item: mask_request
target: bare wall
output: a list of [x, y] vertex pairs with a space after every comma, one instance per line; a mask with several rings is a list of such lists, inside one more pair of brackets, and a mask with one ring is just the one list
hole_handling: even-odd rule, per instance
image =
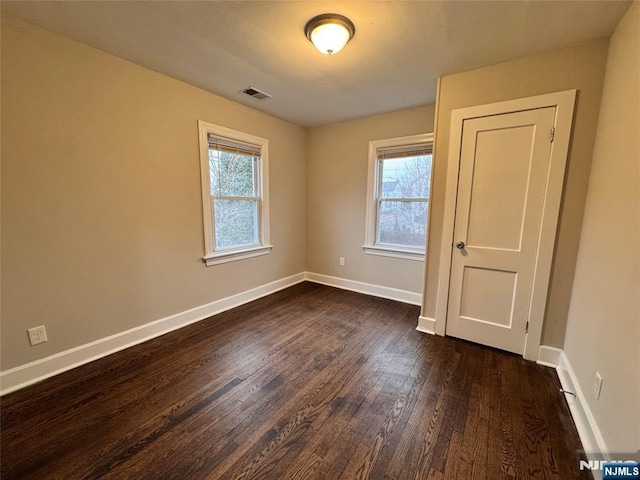
[[[421, 293], [424, 273], [424, 262], [392, 258], [365, 254], [362, 249], [365, 237], [368, 154], [368, 141], [433, 132], [434, 106], [426, 106], [308, 129], [307, 204], [307, 271], [414, 292]], [[339, 266], [339, 257], [345, 257], [347, 264], [343, 267]]]
[[[640, 449], [640, 289], [640, 3], [636, 0], [620, 23], [611, 39], [595, 147], [570, 308], [564, 349], [609, 450], [613, 452], [634, 452]], [[604, 377], [600, 399], [596, 399], [591, 387], [596, 370]]]
[[434, 188], [432, 197], [431, 238], [429, 245], [423, 311], [424, 316], [434, 318], [438, 284], [439, 254], [441, 247], [451, 110], [577, 88], [579, 93], [574, 125], [573, 138], [568, 161], [550, 289], [542, 343], [551, 346], [562, 347], [580, 234], [607, 54], [608, 40], [604, 39], [542, 54], [522, 58], [493, 66], [440, 78], [435, 155]]
[[[2, 25], [2, 371], [7, 369], [303, 271], [305, 267], [306, 163], [306, 130], [235, 103], [3, 14]], [[204, 250], [197, 121], [202, 119], [270, 139], [271, 236], [274, 249], [269, 255], [207, 268], [201, 261]], [[50, 341], [30, 348], [25, 329], [45, 323]]]

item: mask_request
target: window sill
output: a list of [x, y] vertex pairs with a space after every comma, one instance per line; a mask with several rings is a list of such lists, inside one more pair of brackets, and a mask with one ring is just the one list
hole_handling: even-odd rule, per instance
[[206, 255], [203, 259], [207, 267], [220, 264], [244, 259], [269, 254], [273, 247], [272, 245], [261, 245], [242, 249], [225, 251]]
[[364, 245], [362, 248], [366, 254], [390, 257], [424, 262], [425, 256], [424, 251], [413, 250], [407, 249], [387, 247], [368, 245]]

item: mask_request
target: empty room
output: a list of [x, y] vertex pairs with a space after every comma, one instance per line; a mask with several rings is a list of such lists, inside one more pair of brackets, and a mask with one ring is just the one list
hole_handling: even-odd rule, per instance
[[0, 478], [5, 479], [381, 479], [640, 479], [640, 0], [402, 1], [1, 1]]

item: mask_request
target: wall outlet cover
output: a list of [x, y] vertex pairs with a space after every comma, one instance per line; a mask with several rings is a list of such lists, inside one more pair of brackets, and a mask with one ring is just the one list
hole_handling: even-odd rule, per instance
[[596, 371], [594, 375], [593, 382], [593, 389], [596, 400], [599, 400], [600, 394], [601, 392], [603, 379], [601, 375]]
[[29, 338], [30, 344], [33, 346], [48, 341], [45, 327], [46, 326], [42, 325], [37, 327], [31, 328], [27, 330]]

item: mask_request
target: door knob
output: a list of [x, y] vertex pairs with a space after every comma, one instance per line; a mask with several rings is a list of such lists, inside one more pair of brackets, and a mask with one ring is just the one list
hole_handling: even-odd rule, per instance
[[459, 249], [463, 249], [465, 247], [465, 243], [461, 241], [459, 241], [454, 245]]

